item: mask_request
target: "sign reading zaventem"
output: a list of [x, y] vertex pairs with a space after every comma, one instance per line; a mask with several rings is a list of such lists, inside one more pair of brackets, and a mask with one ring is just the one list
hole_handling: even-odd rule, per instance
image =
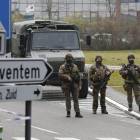
[[42, 83], [50, 76], [53, 71], [53, 68], [43, 59], [30, 59], [26, 58], [28, 59], [1, 59], [0, 62], [0, 82], [1, 84], [6, 83], [15, 83], [19, 84], [24, 83]]

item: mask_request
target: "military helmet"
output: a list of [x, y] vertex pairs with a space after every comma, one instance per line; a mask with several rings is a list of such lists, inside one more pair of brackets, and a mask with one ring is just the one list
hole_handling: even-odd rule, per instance
[[101, 58], [102, 60], [102, 56], [98, 55], [95, 57], [95, 62], [97, 58]]
[[133, 54], [129, 54], [127, 58], [127, 59], [131, 58], [135, 59], [135, 56]]
[[73, 56], [70, 54], [67, 54], [65, 57], [67, 61], [68, 58], [72, 58], [73, 60]]

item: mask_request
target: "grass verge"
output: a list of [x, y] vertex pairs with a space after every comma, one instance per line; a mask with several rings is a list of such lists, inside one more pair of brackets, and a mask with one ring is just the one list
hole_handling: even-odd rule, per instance
[[108, 86], [122, 86], [124, 84], [124, 80], [119, 73], [119, 70], [114, 70], [114, 73], [112, 74], [108, 83]]
[[107, 65], [118, 66], [120, 66], [125, 63], [128, 63], [127, 58], [128, 54], [132, 53], [134, 54], [136, 59], [135, 58], [135, 62], [139, 64], [140, 62], [140, 50], [126, 50], [122, 51], [83, 51], [85, 58], [87, 64], [92, 64], [96, 62], [94, 60], [96, 55], [101, 55], [103, 58], [103, 63]]

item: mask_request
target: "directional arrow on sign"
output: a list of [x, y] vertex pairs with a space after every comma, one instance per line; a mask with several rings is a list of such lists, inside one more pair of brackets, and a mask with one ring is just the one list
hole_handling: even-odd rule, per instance
[[40, 92], [37, 88], [37, 91], [34, 91], [34, 94], [38, 96], [40, 93]]
[[18, 84], [25, 83], [42, 83], [50, 76], [53, 71], [53, 69], [48, 62], [44, 61], [44, 59], [32, 59], [34, 58], [26, 59], [10, 59], [6, 58], [8, 59], [1, 59], [0, 62], [0, 84], [9, 83], [14, 83]]

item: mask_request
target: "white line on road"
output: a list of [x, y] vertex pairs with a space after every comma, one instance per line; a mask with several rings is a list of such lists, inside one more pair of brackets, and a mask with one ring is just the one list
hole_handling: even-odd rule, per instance
[[[48, 130], [34, 126], [30, 126], [33, 128], [47, 132], [60, 135], [61, 134], [50, 130]], [[24, 123], [23, 125], [25, 125]]]
[[111, 138], [98, 138], [96, 139], [103, 140], [119, 140], [121, 139]]
[[[25, 140], [25, 137], [12, 137], [12, 139], [19, 140]], [[32, 138], [30, 139], [33, 140], [38, 140], [40, 139]]]
[[55, 134], [59, 134], [59, 133], [49, 130], [48, 130], [34, 126], [30, 126], [33, 128], [47, 132]]
[[81, 139], [72, 138], [64, 137], [66, 138], [62, 137], [55, 137], [56, 140], [79, 140]]
[[132, 121], [121, 120], [121, 121], [134, 124], [139, 125], [140, 125], [140, 123], [130, 122]]

